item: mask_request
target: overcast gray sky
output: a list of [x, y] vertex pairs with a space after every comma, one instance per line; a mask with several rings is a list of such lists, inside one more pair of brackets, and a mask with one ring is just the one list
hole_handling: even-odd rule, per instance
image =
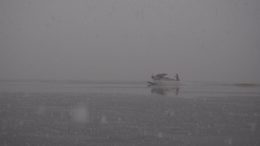
[[233, 81], [260, 81], [260, 0], [255, 0], [0, 0], [0, 79], [63, 79], [114, 80], [148, 80], [151, 73], [165, 72], [170, 74], [179, 73], [184, 80]]

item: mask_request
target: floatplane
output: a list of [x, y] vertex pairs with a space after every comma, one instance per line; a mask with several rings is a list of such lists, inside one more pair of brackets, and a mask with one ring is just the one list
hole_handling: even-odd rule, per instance
[[152, 81], [148, 81], [147, 84], [148, 82], [148, 86], [177, 86], [181, 85], [179, 75], [177, 74], [176, 73], [175, 78], [171, 78], [167, 76], [169, 75], [165, 73], [158, 73], [160, 74], [152, 75], [151, 77]]

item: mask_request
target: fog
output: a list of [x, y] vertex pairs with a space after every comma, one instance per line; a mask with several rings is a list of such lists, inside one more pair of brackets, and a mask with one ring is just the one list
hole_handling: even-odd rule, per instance
[[92, 80], [148, 80], [152, 73], [165, 72], [170, 74], [179, 73], [182, 80], [210, 81], [260, 82], [260, 28], [260, 0], [147, 0], [22, 0], [0, 0], [0, 79], [21, 79]]

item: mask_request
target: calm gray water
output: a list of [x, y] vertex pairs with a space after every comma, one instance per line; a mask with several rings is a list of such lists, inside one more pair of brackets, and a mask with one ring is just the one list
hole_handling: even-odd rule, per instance
[[26, 145], [41, 145], [52, 146], [63, 145], [67, 146], [76, 145], [141, 145], [175, 145], [186, 146], [191, 145], [208, 146], [212, 145], [233, 146], [260, 146], [260, 86], [256, 85], [226, 83], [206, 82], [184, 82], [183, 85], [176, 87], [147, 87], [146, 82], [96, 82], [62, 81], [0, 81], [0, 145], [9, 146], [17, 145], [21, 146]]

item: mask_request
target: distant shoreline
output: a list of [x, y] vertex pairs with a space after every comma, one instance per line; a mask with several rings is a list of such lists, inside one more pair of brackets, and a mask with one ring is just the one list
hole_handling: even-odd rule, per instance
[[[62, 84], [66, 83], [77, 84], [145, 84], [148, 82], [145, 80], [138, 81], [136, 80], [86, 80], [69, 80], [71, 79], [65, 80], [46, 79], [0, 79], [0, 82], [26, 82], [51, 83], [58, 83]], [[254, 82], [256, 83], [248, 82], [231, 82], [211, 81], [184, 81], [184, 83], [198, 84], [213, 85], [224, 85], [228, 86], [247, 87], [255, 87], [260, 86], [260, 83]]]

